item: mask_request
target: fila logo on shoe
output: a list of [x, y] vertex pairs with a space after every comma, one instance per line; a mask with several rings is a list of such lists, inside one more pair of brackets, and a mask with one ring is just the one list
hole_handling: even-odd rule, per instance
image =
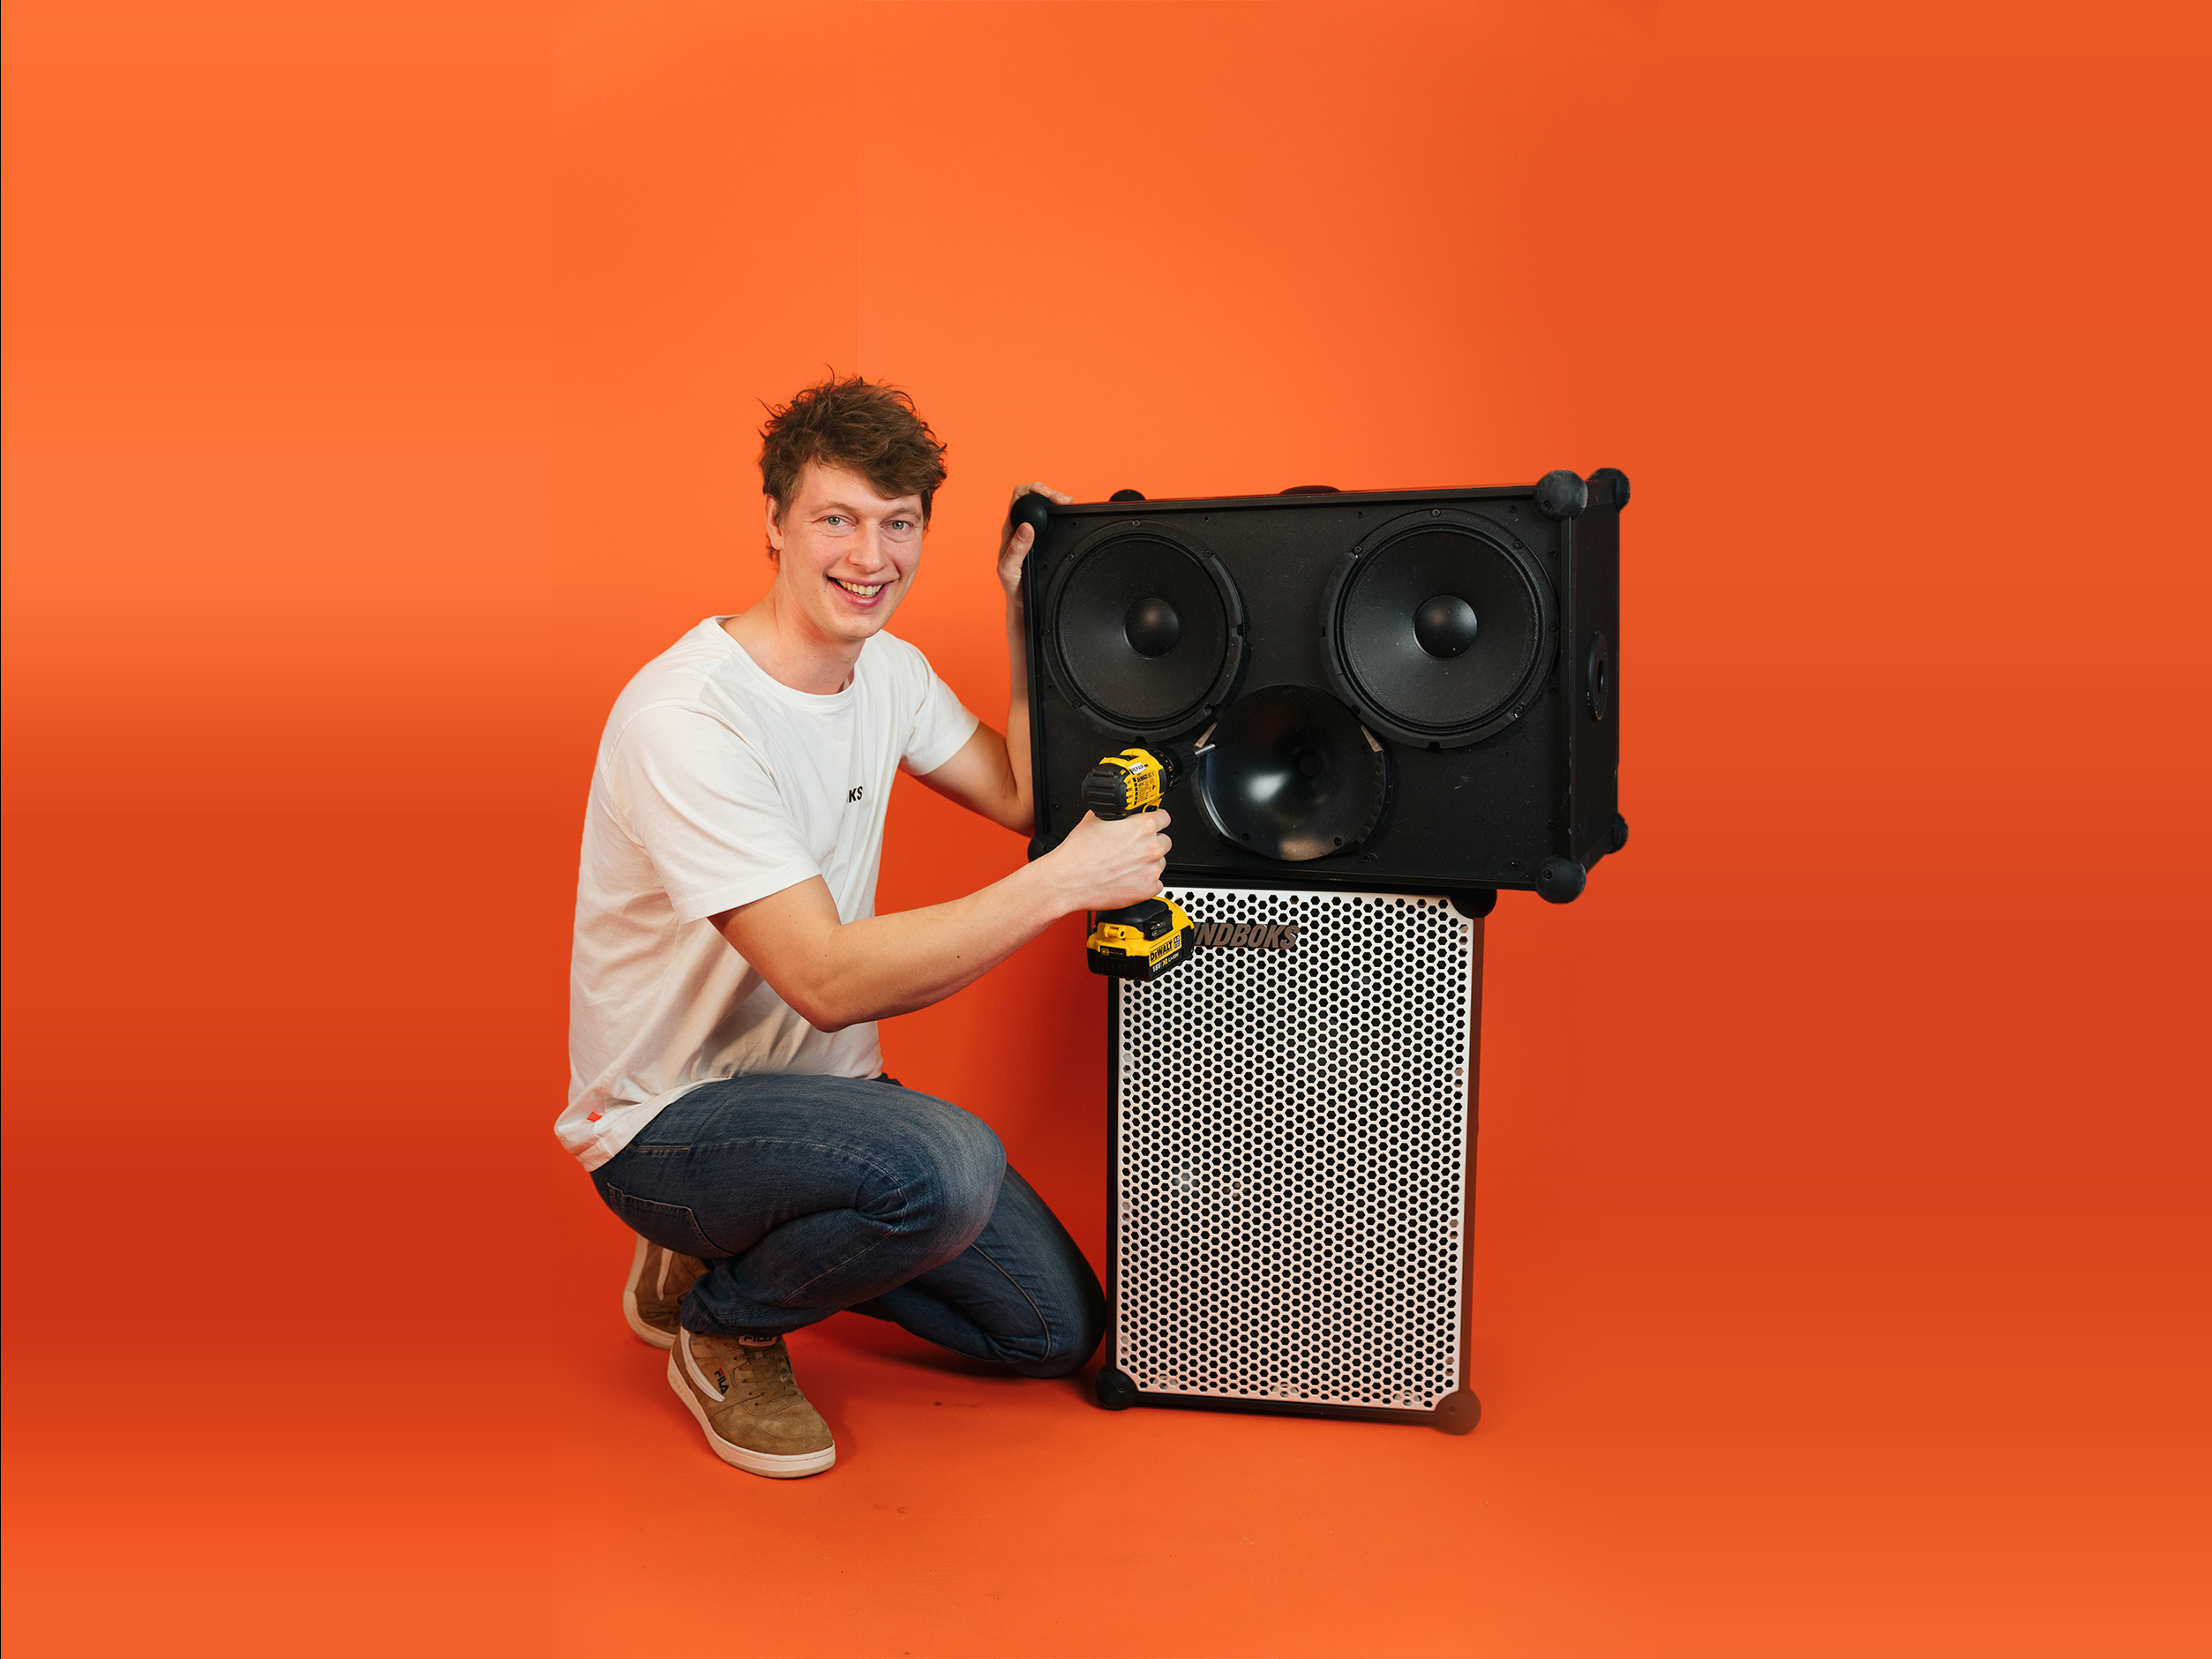
[[717, 1365], [713, 1382], [704, 1374], [691, 1349], [687, 1333], [680, 1333], [675, 1347], [689, 1377], [702, 1390], [719, 1400], [726, 1398], [728, 1392], [728, 1378], [726, 1373]]

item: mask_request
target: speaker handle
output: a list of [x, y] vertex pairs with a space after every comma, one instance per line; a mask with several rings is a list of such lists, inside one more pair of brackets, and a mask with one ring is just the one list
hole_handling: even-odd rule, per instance
[[1115, 491], [1109, 499], [1112, 502], [1143, 501], [1147, 499], [1142, 492], [1133, 489], [1122, 489]]
[[1321, 484], [1307, 484], [1286, 489], [1278, 492], [1283, 496], [1298, 496], [1338, 493], [1342, 492], [1338, 486]]

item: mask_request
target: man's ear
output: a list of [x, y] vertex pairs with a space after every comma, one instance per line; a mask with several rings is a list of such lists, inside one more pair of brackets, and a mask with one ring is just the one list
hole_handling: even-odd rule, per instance
[[782, 537], [780, 522], [783, 507], [782, 504], [774, 495], [763, 493], [768, 555], [772, 564], [780, 565], [780, 551]]

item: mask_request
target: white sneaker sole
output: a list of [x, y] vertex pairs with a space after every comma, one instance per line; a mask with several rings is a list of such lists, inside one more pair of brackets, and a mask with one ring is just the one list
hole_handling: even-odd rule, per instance
[[746, 1471], [770, 1478], [798, 1478], [823, 1472], [835, 1465], [835, 1445], [817, 1453], [784, 1456], [761, 1453], [730, 1443], [717, 1435], [692, 1388], [681, 1376], [672, 1341], [666, 1378], [701, 1426], [713, 1452], [724, 1462]]
[[636, 1302], [636, 1288], [644, 1271], [649, 1242], [641, 1235], [637, 1239], [632, 1265], [623, 1290], [622, 1303], [625, 1320], [634, 1333], [642, 1341], [663, 1350], [673, 1349], [674, 1334], [659, 1331], [641, 1317]]

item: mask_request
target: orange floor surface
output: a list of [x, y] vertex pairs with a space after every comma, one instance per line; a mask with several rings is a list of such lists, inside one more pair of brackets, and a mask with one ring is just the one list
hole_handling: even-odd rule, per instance
[[[1646, 0], [11, 0], [0, 12], [5, 1225], [0, 1630], [9, 1658], [737, 1655], [817, 1659], [2197, 1659], [2212, 1651], [2212, 1100], [2205, 1063], [2212, 754], [2204, 670], [2212, 50], [2201, 7], [1875, 0], [1845, 8]], [[799, 1334], [795, 1362], [840, 1441], [829, 1475], [773, 1484], [721, 1466], [617, 1310], [630, 1242], [557, 1145], [578, 830], [598, 731], [627, 677], [702, 617], [743, 610], [767, 588], [754, 459], [761, 409], [834, 367], [905, 386], [951, 448], [921, 574], [894, 622], [972, 709], [1001, 719], [1009, 675], [992, 554], [1010, 487], [1040, 477], [1080, 499], [1526, 483], [1557, 467], [1628, 474], [1616, 678], [1629, 844], [1566, 908], [1508, 893], [1487, 927], [1471, 1338], [1476, 1432], [1097, 1408], [1084, 1379], [1006, 1381], [851, 1316]], [[884, 1025], [889, 1069], [984, 1115], [1096, 1260], [1104, 1249], [1103, 996], [1070, 918], [959, 996]], [[904, 779], [891, 803], [880, 906], [944, 901], [1014, 869], [1024, 847]]]
[[[11, 824], [9, 982], [77, 985], [9, 1025], [7, 1639], [15, 1654], [649, 1654], [694, 1628], [771, 1655], [2188, 1655], [2204, 1651], [2205, 1276], [2181, 1231], [2201, 1169], [2158, 1130], [2168, 1083], [2115, 1032], [2171, 1031], [2196, 1017], [2182, 942], [2116, 923], [2094, 957], [2031, 917], [1926, 937], [1901, 956], [1883, 917], [1705, 928], [1509, 900], [1490, 923], [1472, 1369], [1487, 1412], [1476, 1433], [1096, 1408], [1082, 1381], [1009, 1381], [851, 1315], [794, 1339], [797, 1370], [839, 1436], [840, 1465], [810, 1482], [767, 1483], [717, 1463], [616, 1306], [628, 1238], [550, 1142], [542, 1090], [472, 1086], [485, 1032], [521, 1051], [556, 1048], [565, 823], [480, 820], [427, 852], [418, 826], [140, 818]], [[1049, 1064], [1017, 1042], [990, 1114], [1095, 1257], [1102, 1246], [1101, 1092], [1095, 1066]], [[146, 1055], [80, 1083], [85, 1055], [115, 1044], [116, 1002], [136, 1008]], [[1074, 937], [1049, 935], [1017, 966], [1057, 991], [1082, 979]], [[163, 897], [157, 925], [139, 893], [88, 895], [118, 863], [145, 870]], [[412, 956], [424, 894], [451, 906], [448, 949]], [[326, 927], [296, 927], [334, 876], [350, 895]], [[1577, 1019], [1583, 998], [1634, 999], [1633, 1021]], [[161, 970], [131, 965], [129, 940], [174, 946]], [[475, 1093], [460, 1133], [441, 1128], [446, 1090]], [[245, 904], [268, 907], [259, 941], [236, 937]], [[239, 1074], [249, 1045], [281, 1086]]]

